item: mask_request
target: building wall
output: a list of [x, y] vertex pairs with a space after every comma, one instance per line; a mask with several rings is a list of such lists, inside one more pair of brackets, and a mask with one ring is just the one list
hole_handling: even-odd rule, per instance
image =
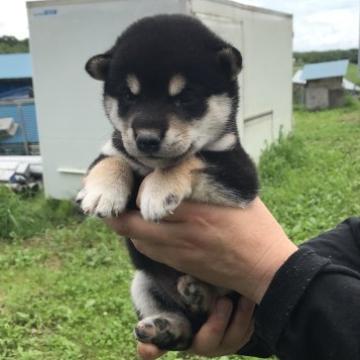
[[329, 78], [314, 80], [308, 80], [306, 86], [308, 88], [318, 88], [337, 89], [341, 89], [342, 87], [342, 77], [335, 77], [333, 78]]
[[293, 83], [293, 103], [299, 105], [304, 105], [305, 103], [305, 85], [303, 84]]
[[345, 94], [346, 94], [345, 90], [341, 88], [342, 89], [337, 89], [329, 90], [329, 95], [330, 107], [336, 107], [343, 106], [345, 103]]
[[309, 87], [311, 88], [306, 88], [305, 93], [305, 105], [308, 110], [311, 110], [324, 109], [329, 107], [329, 92], [327, 88], [325, 87]]
[[337, 78], [332, 78], [316, 80], [308, 80], [308, 81], [305, 87], [305, 105], [307, 109], [311, 110], [315, 110], [322, 109], [339, 106], [343, 104], [344, 100], [344, 92], [342, 88], [342, 77], [335, 77]]

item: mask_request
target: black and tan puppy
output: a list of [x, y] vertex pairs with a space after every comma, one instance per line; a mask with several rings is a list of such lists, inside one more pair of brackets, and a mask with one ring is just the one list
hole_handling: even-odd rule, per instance
[[[236, 207], [244, 207], [257, 195], [258, 185], [255, 167], [239, 143], [236, 127], [236, 116], [238, 105], [238, 87], [237, 76], [242, 66], [242, 59], [239, 51], [216, 35], [195, 18], [178, 15], [160, 15], [142, 19], [129, 27], [117, 40], [114, 46], [106, 53], [94, 56], [87, 62], [86, 69], [92, 77], [104, 82], [104, 103], [105, 111], [114, 128], [112, 139], [104, 146], [101, 154], [90, 167], [78, 197], [84, 212], [105, 217], [114, 216], [132, 207], [141, 182], [140, 209], [143, 218], [150, 221], [158, 221], [175, 210], [182, 200], [187, 199]], [[225, 290], [215, 288], [139, 254], [129, 240], [128, 245], [131, 257], [137, 270], [132, 285], [132, 298], [140, 320], [134, 331], [139, 341], [153, 343], [163, 349], [187, 349], [191, 344], [193, 335], [206, 319], [212, 299]]]

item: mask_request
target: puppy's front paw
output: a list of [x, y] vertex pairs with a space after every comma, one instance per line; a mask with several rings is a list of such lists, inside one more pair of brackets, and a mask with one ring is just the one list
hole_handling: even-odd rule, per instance
[[84, 213], [101, 217], [107, 217], [116, 216], [123, 212], [129, 199], [132, 185], [132, 173], [128, 165], [122, 159], [118, 158], [109, 157], [102, 160], [94, 166], [84, 180], [84, 187], [78, 194], [76, 200], [80, 205]]
[[195, 177], [204, 167], [203, 162], [195, 157], [191, 157], [184, 160], [178, 164], [170, 168], [162, 169], [155, 169], [153, 172], [146, 176], [141, 185], [139, 194], [140, 200], [140, 208], [143, 219], [151, 221], [157, 221], [172, 213], [176, 209], [183, 199], [190, 197]]
[[191, 193], [191, 183], [188, 178], [183, 178], [180, 176], [173, 176], [165, 172], [155, 171], [147, 176], [141, 186], [140, 199], [140, 207], [141, 213], [144, 219], [150, 221], [158, 221], [170, 214], [175, 210], [184, 198], [188, 197]]
[[109, 187], [104, 184], [97, 184], [95, 185], [86, 185], [78, 194], [76, 200], [85, 214], [94, 215], [101, 217], [108, 217], [117, 216], [124, 211], [128, 201], [129, 193], [121, 184], [117, 184], [116, 187]]
[[162, 188], [162, 189], [156, 186], [150, 187], [145, 187], [145, 188], [141, 195], [140, 205], [141, 213], [144, 219], [150, 221], [158, 221], [170, 214], [174, 213], [173, 212], [184, 198], [184, 194], [177, 194], [169, 189]]

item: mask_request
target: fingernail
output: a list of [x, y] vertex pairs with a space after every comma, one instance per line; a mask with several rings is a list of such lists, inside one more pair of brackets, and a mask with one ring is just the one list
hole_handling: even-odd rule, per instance
[[232, 307], [231, 301], [227, 299], [223, 298], [219, 300], [218, 300], [216, 304], [216, 314], [220, 316], [224, 317], [228, 316], [231, 311]]

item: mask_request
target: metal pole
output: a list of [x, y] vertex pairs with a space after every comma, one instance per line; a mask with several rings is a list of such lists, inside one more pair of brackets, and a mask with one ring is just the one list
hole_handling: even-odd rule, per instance
[[19, 125], [23, 136], [23, 140], [25, 153], [27, 155], [29, 155], [29, 146], [27, 138], [26, 129], [22, 108], [22, 104], [18, 103], [20, 104], [17, 104], [17, 112], [19, 120]]

